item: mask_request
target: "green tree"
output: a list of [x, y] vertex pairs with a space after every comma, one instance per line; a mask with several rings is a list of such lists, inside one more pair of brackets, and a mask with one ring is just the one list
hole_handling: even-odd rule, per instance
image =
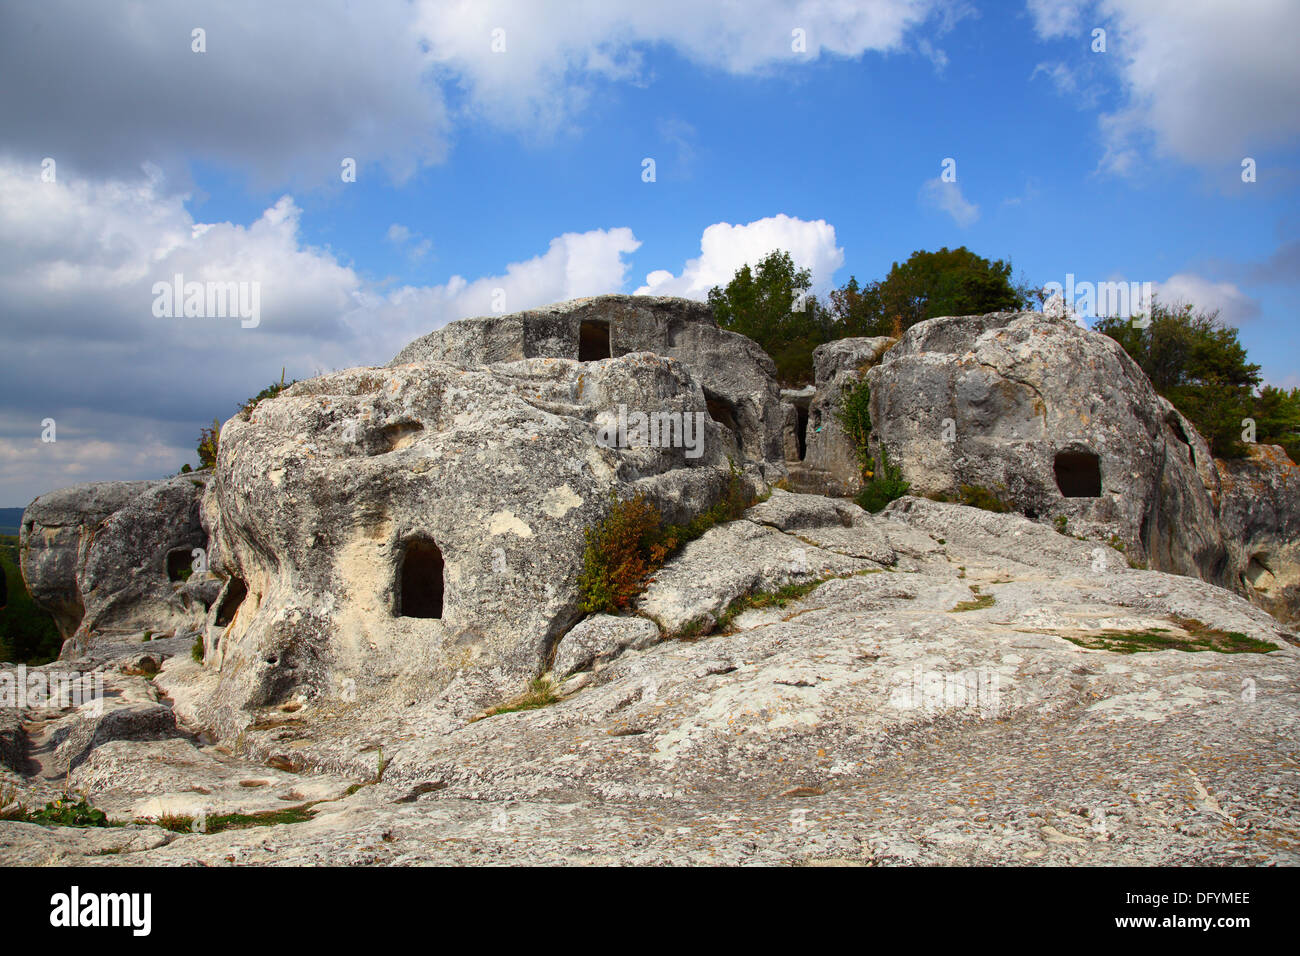
[[[1258, 403], [1253, 389], [1260, 383], [1260, 366], [1248, 362], [1246, 350], [1237, 339], [1238, 331], [1220, 320], [1218, 310], [1207, 312], [1188, 304], [1169, 306], [1153, 301], [1149, 314], [1133, 319], [1109, 317], [1095, 321], [1093, 328], [1117, 341], [1145, 372], [1156, 391], [1176, 406], [1201, 431], [1216, 458], [1240, 458], [1245, 452], [1241, 439], [1244, 418], [1251, 417]], [[1272, 427], [1285, 428], [1284, 403], [1278, 402], [1279, 424]]]
[[829, 318], [811, 292], [811, 272], [807, 269], [797, 269], [788, 251], [775, 250], [765, 257], [753, 268], [746, 263], [725, 287], [715, 287], [709, 291], [708, 300], [720, 327], [746, 335], [758, 343], [774, 359], [781, 382], [793, 384], [812, 381], [811, 353], [814, 348], [831, 337]]
[[50, 615], [36, 605], [30, 596], [22, 579], [18, 564], [17, 537], [0, 537], [0, 575], [3, 579], [5, 597], [0, 600], [0, 661], [34, 665], [48, 663], [56, 658], [62, 646], [62, 640]]
[[946, 246], [935, 252], [917, 250], [902, 264], [895, 262], [879, 288], [880, 305], [884, 319], [892, 324], [894, 320], [904, 330], [924, 320], [941, 316], [985, 314], [989, 312], [1027, 309], [1031, 304], [1031, 297], [1025, 287], [1011, 282], [1012, 265], [1009, 261], [985, 259], [962, 246], [950, 250]]
[[1300, 386], [1289, 391], [1266, 384], [1255, 399], [1253, 417], [1256, 422], [1257, 442], [1281, 445], [1293, 461], [1300, 462]]

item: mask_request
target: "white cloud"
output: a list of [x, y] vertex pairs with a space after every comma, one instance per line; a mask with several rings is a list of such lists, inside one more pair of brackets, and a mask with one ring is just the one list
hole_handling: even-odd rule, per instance
[[[907, 34], [935, 15], [940, 34], [965, 8], [954, 0], [756, 0], [744, 5], [677, 0], [552, 0], [538, 4], [510, 0], [418, 0], [412, 3], [351, 3], [346, 0], [283, 0], [272, 5], [251, 0], [149, 5], [146, 13], [125, 2], [45, 1], [7, 5], [0, 45], [7, 80], [0, 88], [0, 126], [11, 154], [26, 161], [52, 155], [66, 169], [105, 175], [132, 175], [145, 160], [160, 164], [175, 180], [193, 155], [251, 174], [257, 185], [339, 186], [340, 161], [351, 156], [363, 172], [377, 164], [398, 182], [444, 157], [451, 128], [449, 110], [532, 135], [549, 135], [573, 122], [601, 82], [652, 83], [644, 56], [652, 47], [665, 46], [700, 65], [744, 75], [823, 56], [849, 57], [908, 48]], [[197, 25], [206, 31], [206, 52], [193, 52], [190, 33]], [[792, 30], [805, 30], [807, 53], [792, 51]], [[503, 30], [504, 52], [493, 52], [493, 30]]]
[[1035, 30], [1040, 39], [1054, 39], [1079, 32], [1081, 15], [1087, 4], [1087, 0], [1027, 0], [1027, 7], [1034, 21]]
[[[907, 32], [954, 5], [936, 0], [879, 0], [866, 4], [852, 0], [754, 0], [743, 5], [677, 0], [615, 3], [608, 0], [554, 0], [545, 4], [518, 3], [511, 0], [427, 0], [418, 7], [418, 31], [429, 44], [431, 61], [465, 91], [471, 108], [507, 127], [552, 130], [569, 121], [590, 98], [595, 80], [649, 82], [643, 54], [651, 46], [665, 44], [696, 63], [735, 74], [747, 74], [826, 55], [845, 57], [902, 49]], [[792, 32], [804, 30], [806, 53], [796, 53], [792, 47]], [[504, 52], [493, 52], [493, 30], [504, 45]]]
[[1258, 301], [1246, 294], [1233, 283], [1215, 281], [1190, 273], [1178, 273], [1161, 282], [1155, 283], [1154, 290], [1158, 300], [1168, 305], [1189, 304], [1206, 311], [1218, 310], [1222, 320], [1236, 327], [1260, 315], [1261, 309]]
[[[1079, 63], [1109, 65], [1120, 82], [1123, 103], [1098, 119], [1106, 151], [1102, 167], [1124, 174], [1137, 167], [1147, 146], [1154, 146], [1158, 154], [1201, 165], [1233, 164], [1275, 146], [1293, 144], [1300, 131], [1300, 57], [1295, 56], [1295, 37], [1300, 34], [1300, 5], [1292, 0], [1101, 0], [1057, 3], [1046, 0], [1027, 0], [1040, 38], [1066, 36], [1098, 24], [1107, 28], [1107, 53], [1094, 54], [1080, 41]], [[1049, 74], [1067, 96], [1082, 86], [1048, 66]]]
[[[534, 258], [509, 264], [499, 275], [384, 291], [338, 261], [331, 252], [304, 245], [299, 228], [301, 212], [291, 197], [284, 196], [249, 224], [196, 222], [159, 176], [93, 181], [63, 176], [54, 184], [40, 182], [39, 168], [0, 160], [0, 296], [5, 305], [5, 342], [0, 351], [0, 503], [22, 504], [42, 492], [88, 479], [158, 476], [192, 460], [198, 425], [233, 414], [238, 403], [281, 375], [304, 378], [326, 369], [385, 363], [406, 343], [454, 318], [492, 312], [495, 289], [504, 290], [503, 306], [512, 311], [573, 297], [621, 290], [629, 267], [623, 258], [641, 245], [629, 228], [563, 234]], [[261, 324], [243, 329], [239, 319], [159, 318], [153, 315], [154, 282], [170, 282], [177, 272], [187, 279], [261, 283]], [[57, 422], [58, 442], [40, 443], [40, 421], [50, 416]]]
[[969, 201], [963, 196], [959, 183], [955, 182], [944, 182], [937, 177], [923, 183], [921, 190], [921, 199], [923, 204], [948, 214], [959, 227], [968, 227], [979, 219], [979, 206]]
[[829, 287], [834, 273], [844, 262], [843, 249], [837, 245], [834, 227], [823, 220], [807, 221], [780, 214], [741, 225], [718, 223], [708, 226], [701, 236], [701, 256], [687, 261], [678, 276], [666, 270], [656, 270], [647, 275], [645, 284], [636, 290], [636, 294], [673, 295], [704, 300], [712, 287], [725, 285], [745, 263], [753, 266], [775, 249], [788, 251], [797, 268], [806, 268], [812, 271], [814, 290], [821, 292]]
[[[9, 151], [26, 160], [51, 155], [63, 169], [112, 175], [133, 175], [142, 161], [156, 161], [176, 177], [191, 155], [250, 173], [260, 184], [340, 184], [341, 159], [354, 157], [362, 169], [380, 165], [398, 182], [444, 155], [447, 125], [441, 90], [424, 80], [428, 66], [407, 5], [350, 3], [339, 0], [225, 0], [219, 3], [82, 3], [77, 0], [44, 0], [39, 4], [7, 4], [0, 39], [0, 63], [5, 63], [6, 81], [0, 87], [0, 122]], [[191, 30], [206, 29], [206, 53], [192, 51]]]

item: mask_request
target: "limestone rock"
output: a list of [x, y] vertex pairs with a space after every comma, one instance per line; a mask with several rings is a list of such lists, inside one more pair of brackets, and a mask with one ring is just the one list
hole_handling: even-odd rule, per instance
[[[203, 514], [214, 533], [212, 568], [228, 581], [211, 614], [202, 675], [167, 671], [160, 678], [186, 719], [230, 737], [251, 720], [254, 710], [303, 700], [366, 708], [387, 700], [421, 701], [464, 718], [519, 693], [547, 664], [557, 641], [579, 618], [577, 584], [587, 527], [605, 514], [613, 495], [646, 494], [672, 523], [685, 522], [720, 499], [730, 480], [727, 437], [706, 412], [706, 396], [683, 363], [641, 351], [602, 361], [532, 358], [469, 369], [433, 360], [378, 369], [351, 369], [297, 384], [226, 423]], [[697, 449], [665, 442], [610, 448], [599, 440], [622, 406], [656, 410], [699, 427]]]
[[1232, 559], [1232, 572], [1250, 598], [1283, 622], [1300, 623], [1300, 467], [1293, 463], [1279, 445], [1248, 445], [1248, 457], [1240, 460], [1215, 461], [1222, 484], [1219, 517]]
[[856, 447], [841, 425], [838, 416], [846, 392], [860, 381], [867, 370], [878, 362], [894, 340], [886, 337], [840, 339], [818, 346], [814, 351], [815, 390], [808, 411], [806, 438], [806, 454], [802, 463], [808, 473], [799, 484], [801, 490], [844, 496], [855, 494], [861, 488], [861, 473]]
[[780, 478], [784, 458], [785, 424], [773, 361], [755, 342], [742, 335], [718, 328], [708, 304], [681, 298], [653, 296], [601, 295], [506, 315], [471, 318], [455, 321], [407, 345], [389, 366], [442, 360], [468, 366], [541, 357], [594, 360], [645, 351], [677, 359], [686, 365], [703, 389], [709, 415], [729, 430], [736, 442], [734, 454], [761, 467], [765, 477]]
[[988, 315], [931, 319], [912, 327], [867, 376], [871, 391], [873, 449], [887, 453], [890, 463], [900, 466], [914, 494], [959, 496], [963, 485], [988, 491], [1021, 513], [1041, 521], [1063, 520], [1072, 533], [1122, 544], [1131, 560], [1227, 586], [1227, 552], [1215, 519], [1214, 504], [1202, 478], [1209, 460], [1188, 441], [1195, 430], [1158, 398], [1143, 374], [1117, 343], [1070, 320], [1033, 313], [996, 313]]
[[584, 619], [570, 630], [561, 640], [552, 669], [555, 675], [562, 678], [579, 671], [606, 663], [628, 648], [645, 649], [660, 641], [660, 631], [652, 621], [638, 617], [622, 617], [607, 615], [594, 615]]
[[85, 610], [77, 580], [100, 523], [150, 486], [150, 481], [125, 482], [115, 481], [78, 485], [39, 496], [25, 509], [20, 530], [20, 565], [23, 578], [35, 603], [51, 614], [64, 640], [71, 637], [80, 623]]

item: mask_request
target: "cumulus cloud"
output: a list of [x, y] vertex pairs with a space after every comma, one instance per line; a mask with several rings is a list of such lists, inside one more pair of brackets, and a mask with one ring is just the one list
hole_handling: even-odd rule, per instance
[[[741, 75], [823, 56], [851, 57], [907, 48], [906, 35], [936, 14], [939, 33], [963, 6], [953, 0], [757, 0], [743, 8], [684, 0], [615, 3], [608, 0], [553, 0], [545, 4], [500, 0], [418, 0], [412, 3], [353, 4], [345, 0], [302, 0], [137, 4], [48, 0], [8, 5], [0, 45], [7, 80], [0, 89], [0, 124], [12, 155], [27, 160], [48, 156], [82, 172], [131, 176], [143, 161], [157, 162], [175, 179], [194, 154], [251, 175], [259, 186], [339, 184], [340, 162], [350, 156], [363, 169], [378, 164], [398, 183], [445, 156], [453, 114], [545, 136], [574, 121], [600, 82], [651, 83], [645, 51], [662, 45], [701, 65]], [[205, 52], [194, 52], [192, 30], [204, 29]], [[793, 50], [795, 30], [803, 31], [806, 53]]]
[[922, 184], [921, 200], [924, 205], [948, 214], [959, 227], [968, 227], [979, 219], [979, 205], [966, 200], [958, 182], [945, 182], [937, 177]]
[[1218, 310], [1220, 319], [1229, 324], [1239, 326], [1259, 316], [1261, 312], [1259, 303], [1231, 282], [1218, 282], [1190, 273], [1178, 273], [1161, 282], [1155, 283], [1154, 291], [1158, 300], [1167, 304], [1189, 304], [1206, 311]]
[[[376, 163], [399, 181], [445, 154], [447, 124], [441, 91], [424, 80], [429, 64], [405, 4], [351, 4], [338, 0], [285, 0], [271, 4], [245, 0], [216, 3], [82, 3], [74, 0], [6, 5], [0, 48], [7, 79], [0, 87], [0, 121], [8, 149], [25, 160], [49, 155], [69, 170], [121, 176], [134, 174], [144, 160], [156, 162], [175, 176], [193, 154], [250, 173], [261, 183], [339, 183], [341, 159], [352, 156], [362, 168]], [[192, 30], [205, 29], [206, 52], [193, 52]]]
[[[0, 299], [5, 302], [5, 345], [0, 351], [0, 503], [20, 505], [39, 493], [83, 480], [157, 476], [192, 460], [198, 424], [233, 414], [236, 404], [280, 376], [282, 366], [290, 378], [361, 364], [384, 364], [408, 341], [452, 319], [622, 289], [629, 266], [623, 259], [640, 245], [629, 228], [563, 234], [536, 257], [507, 265], [499, 275], [474, 278], [454, 276], [441, 285], [383, 290], [337, 260], [331, 252], [305, 245], [300, 234], [301, 211], [289, 195], [281, 198], [249, 224], [196, 222], [158, 174], [132, 179], [86, 180], [63, 176], [55, 183], [42, 183], [37, 166], [0, 161]], [[154, 314], [155, 283], [171, 283], [178, 273], [187, 281], [259, 283], [261, 316], [257, 327], [245, 328], [238, 318], [160, 317]], [[58, 442], [40, 442], [41, 421], [55, 418]]]
[[[1300, 59], [1294, 55], [1294, 38], [1300, 31], [1300, 5], [1290, 0], [1242, 0], [1230, 4], [1212, 0], [1103, 0], [1057, 3], [1047, 0], [1028, 0], [1038, 36], [1046, 39], [1074, 35], [1086, 27], [1102, 25], [1109, 31], [1106, 54], [1080, 53], [1087, 61], [1111, 64], [1120, 83], [1123, 104], [1098, 118], [1106, 150], [1103, 167], [1124, 174], [1137, 166], [1147, 145], [1153, 145], [1160, 154], [1198, 165], [1234, 164], [1243, 157], [1292, 141], [1300, 131]], [[1055, 73], [1052, 78], [1059, 82], [1065, 74]]]
[[679, 274], [657, 269], [646, 276], [646, 282], [634, 294], [673, 295], [704, 300], [712, 287], [725, 285], [744, 264], [755, 265], [770, 252], [780, 249], [789, 252], [797, 268], [808, 268], [812, 273], [814, 289], [820, 292], [829, 287], [834, 273], [844, 262], [844, 250], [836, 244], [835, 228], [823, 220], [807, 221], [782, 214], [739, 225], [722, 222], [708, 226], [701, 236], [701, 256], [687, 261]]
[[[606, 0], [557, 0], [544, 4], [517, 3], [512, 0], [462, 0], [458, 2], [424, 2], [417, 7], [418, 29], [429, 45], [431, 59], [446, 74], [453, 76], [472, 104], [505, 124], [557, 126], [587, 101], [593, 79], [647, 81], [642, 52], [652, 45], [665, 44], [694, 62], [740, 75], [823, 55], [855, 57], [867, 52], [901, 50], [907, 31], [955, 5], [937, 0], [753, 0], [743, 6], [687, 0], [660, 0], [654, 3], [613, 3]], [[806, 52], [794, 51], [794, 30], [802, 30]]]

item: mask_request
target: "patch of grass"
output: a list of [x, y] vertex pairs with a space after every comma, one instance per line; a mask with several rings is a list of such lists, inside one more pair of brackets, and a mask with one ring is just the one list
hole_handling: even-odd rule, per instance
[[1105, 650], [1125, 654], [1174, 650], [1189, 652], [1250, 653], [1266, 653], [1279, 649], [1269, 642], [1248, 637], [1240, 632], [1227, 632], [1216, 629], [1194, 619], [1176, 617], [1172, 620], [1186, 635], [1178, 635], [1168, 629], [1158, 628], [1131, 631], [1109, 630], [1092, 635], [1065, 636], [1066, 640], [1084, 648]]
[[211, 834], [227, 830], [300, 823], [312, 820], [313, 814], [311, 808], [315, 804], [304, 804], [282, 809], [249, 814], [234, 813], [207, 817], [199, 831], [194, 830], [195, 818], [191, 816], [167, 814], [153, 820], [142, 820], [137, 822], [151, 823], [173, 832]]
[[1058, 533], [1067, 534], [1068, 522], [1068, 517], [1065, 515], [1057, 515], [1054, 520], [1055, 528]]
[[739, 518], [756, 500], [748, 491], [739, 468], [731, 461], [727, 490], [722, 499], [684, 525], [664, 525], [659, 509], [639, 494], [629, 500], [613, 501], [605, 518], [585, 531], [586, 544], [578, 584], [582, 598], [580, 609], [587, 613], [621, 613], [648, 586], [654, 573], [677, 551], [719, 523]]
[[[995, 513], [1009, 513], [1015, 509], [996, 492], [982, 486], [968, 485], [960, 485], [957, 496], [953, 496], [942, 492], [929, 495], [930, 500], [947, 503], [956, 503], [961, 504]], [[1000, 489], [1005, 493], [1005, 488]]]
[[970, 586], [973, 595], [973, 599], [958, 603], [949, 613], [955, 613], [986, 609], [993, 606], [995, 602], [993, 595], [980, 593], [980, 587], [974, 585]]
[[490, 709], [475, 720], [484, 719], [493, 716], [542, 708], [556, 702], [560, 699], [557, 685], [548, 677], [544, 676], [530, 681], [528, 688], [520, 697]]

